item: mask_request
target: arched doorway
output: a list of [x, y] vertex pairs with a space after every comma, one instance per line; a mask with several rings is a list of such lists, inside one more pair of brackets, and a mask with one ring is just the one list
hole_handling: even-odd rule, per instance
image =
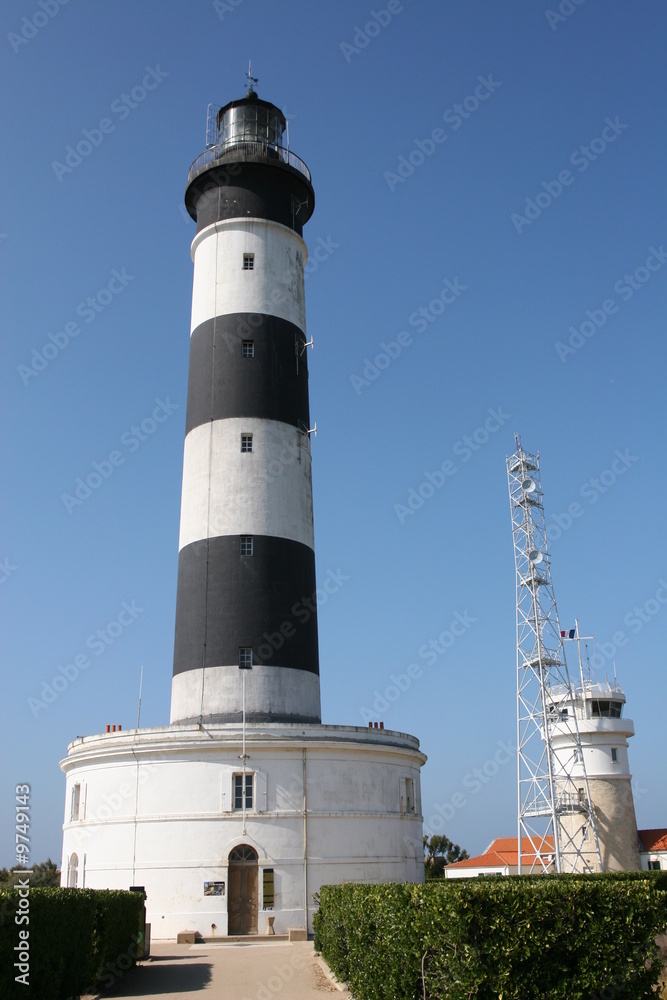
[[248, 845], [240, 845], [232, 850], [229, 856], [228, 935], [244, 935], [257, 933], [258, 895], [258, 856], [256, 851]]

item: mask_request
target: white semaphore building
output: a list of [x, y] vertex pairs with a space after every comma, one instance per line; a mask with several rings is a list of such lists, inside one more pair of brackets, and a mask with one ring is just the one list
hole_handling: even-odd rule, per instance
[[301, 231], [314, 210], [314, 193], [307, 165], [282, 145], [286, 119], [277, 107], [258, 98], [251, 85], [246, 96], [219, 109], [209, 147], [191, 166], [184, 201], [198, 228], [192, 244], [194, 274], [170, 726], [122, 731], [120, 726], [72, 742], [61, 765], [67, 779], [62, 868], [62, 885], [96, 888], [145, 887], [153, 939], [173, 939], [181, 931], [197, 931], [205, 937], [312, 929], [313, 895], [325, 883], [423, 881], [420, 769], [426, 759], [415, 737], [381, 728], [322, 725], [320, 703], [304, 281], [307, 250]]
[[[581, 746], [595, 819], [603, 871], [640, 870], [639, 843], [628, 756], [628, 741], [635, 733], [633, 722], [623, 716], [626, 698], [620, 685], [584, 679], [574, 690], [574, 698], [553, 692], [551, 710], [565, 720], [560, 728], [557, 722], [552, 726], [552, 739], [554, 754], [564, 770], [571, 771], [573, 778], [583, 778], [583, 770], [576, 759], [570, 766], [570, 759], [575, 750], [572, 744], [572, 728], [565, 721], [569, 715], [576, 714]], [[597, 858], [592, 831], [581, 855], [592, 871], [597, 870]], [[560, 823], [568, 827], [570, 833], [576, 824], [582, 825], [582, 817], [574, 810], [562, 812]], [[579, 793], [584, 796], [583, 786]]]

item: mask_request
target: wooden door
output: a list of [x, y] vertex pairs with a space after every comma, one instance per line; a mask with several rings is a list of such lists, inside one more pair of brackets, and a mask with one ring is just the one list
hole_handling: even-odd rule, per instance
[[236, 860], [229, 858], [228, 935], [243, 935], [256, 934], [258, 927], [257, 921], [258, 909], [258, 865], [256, 855], [254, 860]]

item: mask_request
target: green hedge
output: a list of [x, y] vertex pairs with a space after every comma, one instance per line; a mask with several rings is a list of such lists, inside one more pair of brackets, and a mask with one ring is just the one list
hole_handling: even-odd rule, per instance
[[143, 945], [137, 946], [140, 931], [143, 942], [143, 895], [123, 891], [96, 891], [97, 903], [97, 917], [93, 944], [96, 963], [96, 980], [99, 986], [108, 988], [127, 968], [133, 966], [136, 955], [143, 952]]
[[[20, 914], [18, 889], [0, 889], [0, 997], [39, 1000], [67, 1000], [87, 991], [92, 985], [110, 986], [124, 970], [132, 966], [138, 950], [136, 946], [143, 913], [143, 896], [125, 891], [35, 887], [29, 894], [29, 923], [16, 923], [16, 916]], [[15, 981], [20, 970], [13, 966], [18, 957], [15, 950], [21, 929], [29, 931], [29, 987]]]
[[667, 927], [667, 897], [665, 878], [654, 878], [651, 872], [614, 875], [517, 877], [452, 880], [424, 884], [346, 885], [321, 887], [319, 912], [315, 916], [315, 944], [339, 978], [347, 981], [357, 1000], [420, 1000], [424, 996], [421, 971], [423, 959], [426, 996], [433, 1000], [465, 1000], [473, 996], [479, 1000], [601, 1000], [652, 997], [663, 964], [653, 939]]

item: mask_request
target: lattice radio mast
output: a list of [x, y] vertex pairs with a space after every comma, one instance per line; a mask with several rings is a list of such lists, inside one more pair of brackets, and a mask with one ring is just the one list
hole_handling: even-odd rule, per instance
[[[516, 572], [518, 797], [519, 874], [527, 866], [533, 871], [578, 872], [601, 870], [601, 857], [577, 719], [579, 701], [571, 684], [564, 651], [550, 569], [538, 456], [524, 451], [517, 436], [515, 454], [507, 459], [507, 467]], [[522, 866], [522, 854], [529, 858]]]

